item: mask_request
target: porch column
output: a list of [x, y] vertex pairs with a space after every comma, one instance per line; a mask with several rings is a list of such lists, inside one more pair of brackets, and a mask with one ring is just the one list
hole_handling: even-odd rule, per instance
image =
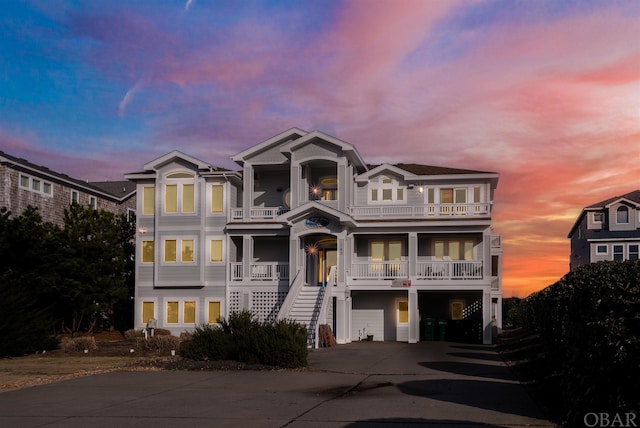
[[250, 213], [253, 203], [252, 199], [253, 197], [254, 185], [253, 168], [251, 165], [245, 164], [243, 171], [243, 195], [242, 193], [243, 201], [243, 219], [250, 219]]
[[252, 237], [248, 236], [243, 236], [243, 249], [242, 253], [243, 255], [243, 276], [242, 280], [247, 281], [251, 279], [251, 263], [253, 259], [253, 242]]
[[416, 289], [410, 288], [408, 292], [409, 321], [409, 328], [408, 343], [417, 343], [419, 340], [419, 332], [420, 324], [418, 306], [418, 294]]
[[492, 344], [492, 335], [493, 325], [491, 317], [491, 307], [492, 301], [490, 292], [484, 291], [483, 294], [482, 306], [483, 308], [483, 344]]
[[410, 232], [408, 236], [408, 274], [409, 278], [414, 278], [416, 275], [416, 269], [418, 246], [417, 232]]
[[350, 332], [351, 328], [351, 297], [347, 293], [343, 294], [339, 292], [336, 296], [336, 315], [335, 336], [337, 344], [345, 344], [351, 342]]

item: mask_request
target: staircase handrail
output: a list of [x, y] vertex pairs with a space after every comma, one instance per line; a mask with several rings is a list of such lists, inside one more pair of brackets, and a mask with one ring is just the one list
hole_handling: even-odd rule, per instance
[[336, 280], [337, 266], [331, 266], [330, 271], [327, 282], [325, 288], [322, 293], [322, 297], [320, 309], [318, 317], [315, 324], [315, 342], [314, 347], [317, 348], [319, 347], [319, 326], [322, 324], [326, 324], [326, 319], [328, 308], [328, 303], [329, 299], [332, 295], [332, 287], [327, 291], [327, 287], [336, 285]]
[[289, 318], [291, 309], [302, 286], [303, 282], [303, 277], [301, 274], [302, 269], [298, 269], [291, 283], [289, 290], [285, 299], [282, 305], [278, 314], [278, 320]]

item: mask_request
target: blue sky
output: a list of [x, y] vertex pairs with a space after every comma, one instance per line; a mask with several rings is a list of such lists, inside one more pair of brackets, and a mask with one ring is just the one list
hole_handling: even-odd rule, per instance
[[124, 173], [138, 170], [147, 162], [176, 148], [221, 167], [235, 168], [229, 157], [290, 127], [324, 131], [355, 145], [367, 162], [410, 162], [499, 172], [501, 176], [494, 213], [496, 233], [503, 233], [505, 245], [505, 294], [523, 295], [556, 281], [568, 268], [568, 231], [583, 206], [640, 188], [640, 1], [359, 0], [355, 1], [123, 1], [5, 0], [0, 13], [0, 150], [86, 180], [122, 179]]

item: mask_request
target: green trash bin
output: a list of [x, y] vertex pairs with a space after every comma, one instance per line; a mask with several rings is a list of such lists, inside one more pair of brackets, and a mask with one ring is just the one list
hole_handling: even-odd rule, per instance
[[421, 340], [426, 341], [433, 341], [435, 334], [435, 319], [431, 318], [426, 318], [421, 320]]
[[438, 326], [439, 340], [442, 341], [446, 340], [447, 322], [447, 320], [439, 320], [438, 322]]

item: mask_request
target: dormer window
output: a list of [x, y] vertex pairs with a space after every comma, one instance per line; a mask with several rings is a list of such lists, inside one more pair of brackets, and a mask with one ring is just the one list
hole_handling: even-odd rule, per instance
[[629, 212], [628, 207], [625, 206], [621, 206], [617, 208], [616, 215], [616, 222], [619, 224], [628, 224], [629, 222]]
[[604, 214], [600, 212], [595, 212], [597, 213], [593, 213], [593, 222], [596, 223], [602, 223], [604, 219]]
[[392, 178], [384, 176], [380, 176], [377, 180], [372, 181], [369, 185], [370, 190], [369, 197], [371, 203], [404, 203], [405, 187], [399, 185], [397, 181]]
[[187, 172], [176, 172], [165, 175], [167, 180], [165, 186], [165, 213], [195, 213], [195, 199], [194, 184], [195, 174]]

